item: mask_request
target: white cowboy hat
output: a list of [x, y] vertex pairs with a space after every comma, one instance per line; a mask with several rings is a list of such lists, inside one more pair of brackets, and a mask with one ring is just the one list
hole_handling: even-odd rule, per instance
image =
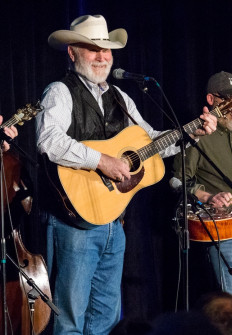
[[67, 45], [80, 42], [93, 45], [96, 45], [102, 48], [109, 49], [119, 49], [125, 47], [127, 40], [127, 34], [126, 30], [121, 28], [112, 31], [108, 33], [107, 23], [103, 16], [99, 15], [86, 15], [77, 18], [71, 23], [70, 30], [59, 30], [54, 32], [49, 36], [48, 41], [49, 45], [57, 49], [63, 49]]

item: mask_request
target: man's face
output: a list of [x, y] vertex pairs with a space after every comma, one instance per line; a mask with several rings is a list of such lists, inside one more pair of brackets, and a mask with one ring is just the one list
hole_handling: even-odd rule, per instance
[[[218, 122], [222, 127], [226, 128], [231, 131], [232, 131], [232, 112], [229, 112], [223, 117], [218, 118]], [[214, 109], [217, 105], [218, 105], [223, 101], [225, 101], [216, 93], [214, 94], [210, 94], [212, 98], [212, 102], [211, 104]]]
[[78, 43], [79, 44], [73, 45], [68, 47], [68, 52], [70, 57], [74, 63], [75, 68], [77, 72], [84, 76], [89, 80], [96, 84], [104, 82], [107, 78], [110, 72], [113, 62], [112, 53], [110, 49], [103, 49], [99, 47], [91, 45]]

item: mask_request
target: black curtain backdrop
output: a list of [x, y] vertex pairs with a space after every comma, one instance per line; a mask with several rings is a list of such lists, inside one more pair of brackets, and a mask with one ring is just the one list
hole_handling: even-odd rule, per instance
[[[28, 0], [9, 1], [4, 0], [0, 1], [0, 42], [1, 48], [0, 67], [1, 71], [0, 82], [0, 112], [6, 120], [27, 103], [37, 101], [48, 83], [61, 79], [68, 65], [67, 54], [51, 49], [46, 42], [49, 34], [58, 29], [69, 29], [69, 25], [76, 17], [86, 14], [101, 14], [107, 19], [109, 30], [122, 27], [126, 29], [129, 37], [127, 46], [123, 49], [114, 52], [114, 69], [119, 67], [127, 71], [145, 74], [156, 78], [166, 94], [181, 124], [189, 122], [200, 114], [205, 100], [205, 86], [210, 75], [221, 70], [232, 72], [232, 47], [230, 38], [232, 25], [232, 4], [231, 0], [179, 1], [156, 0], [130, 1], [104, 1], [80, 0], [60, 1], [42, 0], [38, 1]], [[178, 267], [178, 248], [177, 237], [171, 227], [174, 203], [168, 183], [172, 159], [165, 160], [166, 172], [165, 177], [154, 186], [141, 190], [129, 204], [125, 220], [125, 229], [127, 240], [122, 290], [123, 300], [123, 316], [153, 319], [160, 312], [174, 309]], [[23, 231], [26, 246], [30, 251], [45, 254], [45, 241], [44, 228], [41, 223], [38, 207], [37, 182], [37, 169], [22, 157], [33, 181], [34, 187], [34, 201], [32, 214], [25, 220]], [[142, 115], [154, 128], [159, 130], [174, 127], [136, 83], [128, 80], [120, 81], [110, 78], [111, 82], [121, 87], [134, 99]], [[35, 141], [35, 122], [32, 120], [19, 128], [18, 145], [37, 161]], [[149, 83], [148, 92], [156, 102], [160, 103], [170, 116], [170, 111], [154, 83]]]

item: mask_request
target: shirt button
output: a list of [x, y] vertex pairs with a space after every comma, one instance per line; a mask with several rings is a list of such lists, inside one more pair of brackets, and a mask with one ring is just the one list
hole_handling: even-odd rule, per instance
[[108, 126], [109, 123], [107, 122], [106, 121], [105, 126]]

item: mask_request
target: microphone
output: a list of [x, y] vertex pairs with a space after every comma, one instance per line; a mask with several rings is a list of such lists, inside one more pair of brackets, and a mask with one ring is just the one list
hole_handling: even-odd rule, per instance
[[127, 72], [124, 70], [120, 68], [118, 69], [113, 70], [112, 74], [114, 78], [119, 79], [129, 79], [137, 81], [147, 81], [152, 80], [154, 81], [155, 79], [151, 77], [145, 76], [147, 75], [138, 74]]
[[182, 188], [182, 184], [181, 180], [175, 177], [173, 177], [169, 180], [169, 184], [173, 190], [178, 191], [180, 191]]

